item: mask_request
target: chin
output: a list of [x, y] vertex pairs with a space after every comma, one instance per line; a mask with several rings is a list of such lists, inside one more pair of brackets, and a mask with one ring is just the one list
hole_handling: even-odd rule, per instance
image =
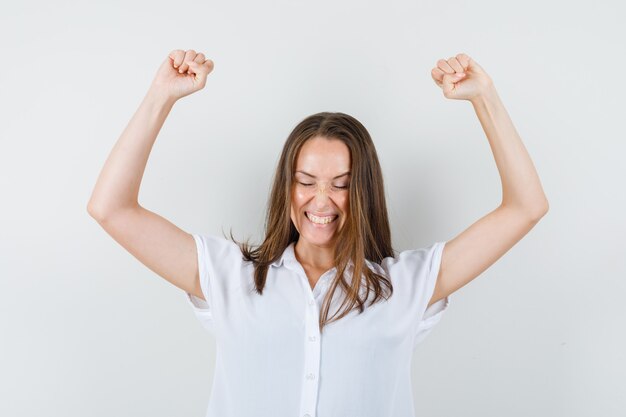
[[304, 233], [306, 234], [300, 234], [300, 238], [301, 238], [307, 242], [312, 245], [319, 246], [330, 246], [334, 244], [335, 240], [334, 234], [331, 238], [318, 236], [312, 236], [309, 234]]
[[[343, 225], [343, 219], [341, 215], [330, 223], [323, 225], [319, 225], [313, 222], [303, 213], [297, 218], [298, 222], [296, 228], [301, 238], [305, 240], [307, 243], [318, 246], [331, 246], [335, 243], [338, 231]], [[295, 225], [293, 214], [292, 211], [292, 221]]]
[[311, 224], [311, 223], [308, 219], [304, 218], [300, 224], [300, 236], [311, 244], [318, 246], [332, 246], [336, 240], [338, 223], [321, 228]]

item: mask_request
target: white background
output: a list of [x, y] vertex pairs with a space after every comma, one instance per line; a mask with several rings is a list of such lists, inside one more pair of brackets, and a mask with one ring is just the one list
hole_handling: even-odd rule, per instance
[[624, 10], [621, 2], [367, 1], [93, 2], [37, 0], [0, 6], [0, 193], [0, 416], [204, 416], [212, 382], [215, 340], [201, 328], [179, 290], [141, 264], [104, 232], [85, 208], [106, 157], [142, 99], [160, 63], [172, 49], [195, 49], [216, 63], [204, 89], [176, 103], [151, 153], [140, 193], [140, 203], [190, 232], [220, 235], [232, 226], [235, 237], [260, 239], [271, 178], [286, 136], [301, 119], [320, 111], [341, 111], [360, 119], [374, 139], [384, 172], [394, 246], [399, 251], [451, 239], [501, 203], [500, 178], [486, 138], [470, 103], [446, 99], [429, 75], [437, 60], [466, 52], [489, 73], [537, 168], [551, 209], [526, 237], [474, 281], [453, 294], [450, 309], [436, 330], [416, 349], [412, 366], [417, 416], [617, 416], [624, 412], [626, 251], [624, 135]]

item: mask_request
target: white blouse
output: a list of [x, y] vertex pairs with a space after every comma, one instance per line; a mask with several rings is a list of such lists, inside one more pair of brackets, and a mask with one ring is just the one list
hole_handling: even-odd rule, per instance
[[[304, 269], [294, 256], [294, 243], [290, 244], [279, 259], [269, 267], [263, 295], [254, 293], [253, 264], [243, 259], [240, 249], [234, 242], [218, 236], [193, 234], [197, 248], [200, 282], [205, 301], [187, 292], [185, 297], [200, 322], [216, 339], [216, 367], [206, 417], [409, 417], [414, 415], [410, 372], [413, 348], [425, 338], [440, 320], [450, 301], [450, 295], [426, 308], [433, 293], [445, 242], [437, 242], [426, 248], [402, 251], [397, 257], [387, 257], [379, 264], [366, 262], [371, 269], [390, 277], [395, 292], [388, 300], [383, 299], [370, 306], [371, 294], [362, 313], [355, 309], [339, 320], [326, 325], [320, 335], [318, 320], [323, 300], [336, 269], [332, 268], [321, 276], [312, 291]], [[343, 291], [338, 286], [329, 309], [329, 318], [339, 309]], [[347, 275], [352, 271], [351, 263]]]

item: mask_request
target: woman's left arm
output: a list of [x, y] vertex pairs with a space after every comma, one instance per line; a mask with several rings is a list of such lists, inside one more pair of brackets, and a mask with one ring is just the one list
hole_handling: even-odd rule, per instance
[[548, 202], [543, 190], [538, 174], [530, 157], [507, 112], [492, 82], [482, 93], [473, 98], [471, 102], [489, 142], [502, 183], [502, 201], [501, 205], [515, 208], [526, 213], [532, 217], [541, 218], [548, 210]]
[[465, 285], [482, 273], [528, 233], [547, 212], [549, 206], [535, 167], [500, 98], [491, 79], [482, 68], [466, 54], [459, 54], [447, 60], [439, 60], [431, 72], [434, 81], [441, 87], [446, 98], [466, 100], [471, 102], [489, 142], [502, 183], [502, 202], [497, 208], [478, 220], [457, 236], [446, 243], [442, 256], [438, 279], [429, 305], [447, 296]]

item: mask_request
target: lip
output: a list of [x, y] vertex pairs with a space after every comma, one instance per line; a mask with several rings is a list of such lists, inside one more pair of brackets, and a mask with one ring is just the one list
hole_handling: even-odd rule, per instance
[[305, 211], [305, 216], [307, 212], [308, 213], [313, 215], [317, 217], [323, 217], [338, 216], [338, 214], [336, 213], [317, 213], [309, 211]]
[[332, 216], [325, 215], [328, 217], [333, 217], [331, 221], [327, 223], [316, 223], [311, 220], [307, 214], [307, 213], [311, 213], [305, 211], [305, 214], [306, 222], [314, 228], [319, 229], [334, 229], [336, 223], [339, 216], [337, 215], [330, 215]]

